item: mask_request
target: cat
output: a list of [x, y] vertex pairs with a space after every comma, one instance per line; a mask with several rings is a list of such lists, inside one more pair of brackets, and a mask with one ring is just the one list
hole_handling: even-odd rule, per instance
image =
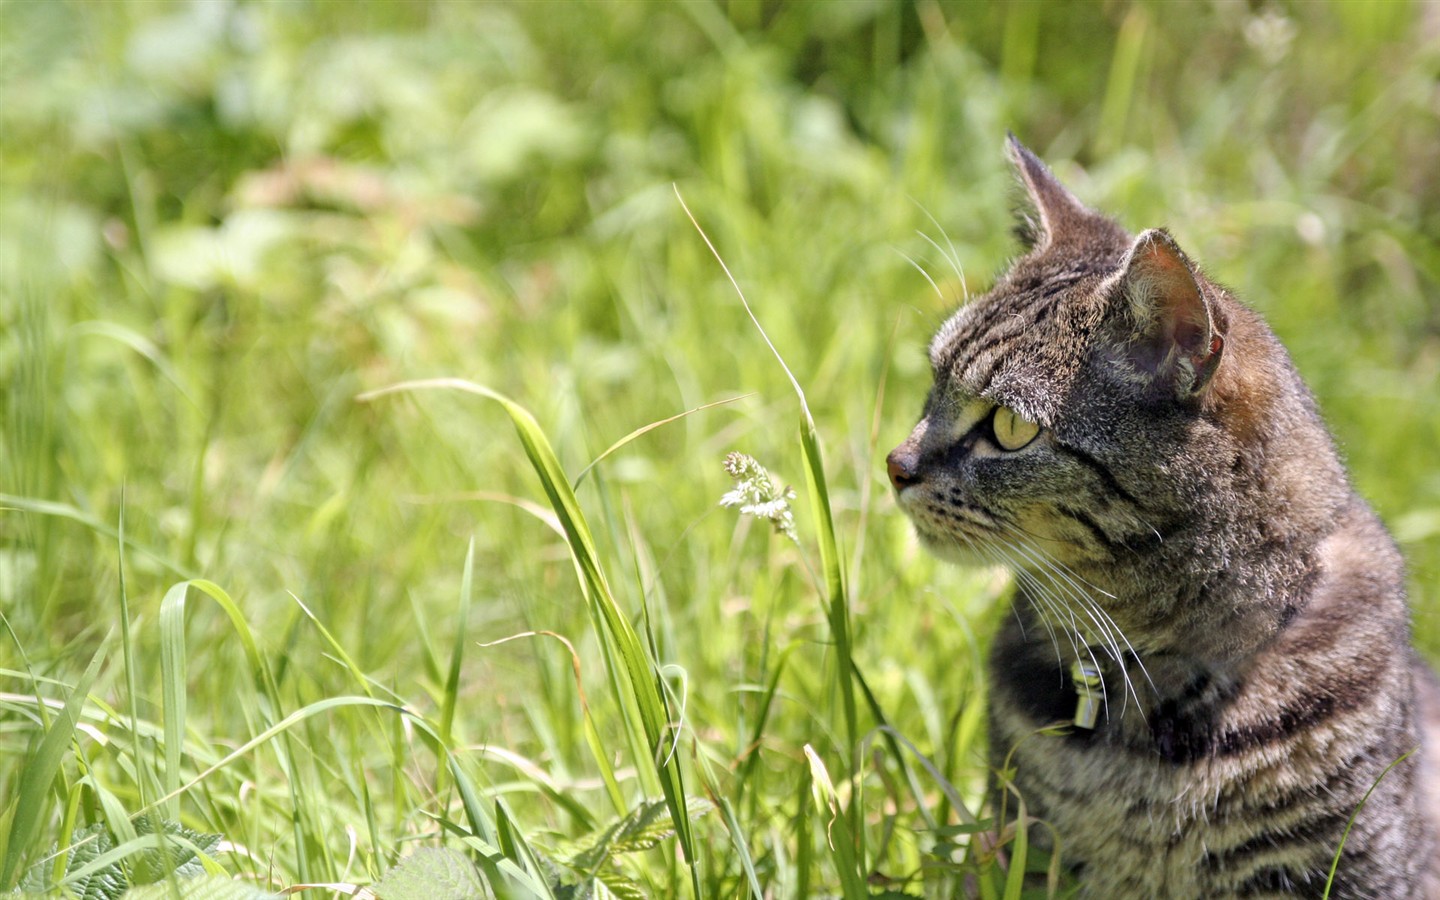
[[1003, 806], [1012, 815], [1022, 797], [1036, 842], [1056, 849], [1090, 898], [1320, 897], [1341, 842], [1331, 898], [1440, 898], [1440, 684], [1410, 648], [1402, 559], [1381, 523], [1352, 489], [1316, 405], [1281, 345], [1259, 316], [1204, 275], [1164, 229], [1130, 235], [1115, 221], [1086, 207], [1012, 134], [1006, 147], [1033, 213], [1020, 218], [1026, 251], [987, 293], [970, 301], [945, 321], [928, 348], [935, 379], [916, 429], [886, 459], [897, 500], [928, 550], [964, 562], [1008, 566], [1016, 577], [1014, 610], [995, 637], [990, 662], [990, 738]]

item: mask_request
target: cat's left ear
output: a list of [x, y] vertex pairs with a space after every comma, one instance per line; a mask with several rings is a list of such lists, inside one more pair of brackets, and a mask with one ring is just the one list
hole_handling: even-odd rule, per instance
[[1047, 166], [1011, 133], [1007, 138], [1006, 150], [1024, 188], [1030, 205], [1038, 216], [1038, 222], [1031, 221], [1029, 216], [1022, 212], [1017, 228], [1022, 240], [1029, 248], [1042, 251], [1054, 243], [1062, 243], [1089, 234], [1089, 226], [1097, 217], [1059, 181]]
[[1122, 305], [1122, 319], [1129, 334], [1123, 336], [1126, 356], [1140, 376], [1165, 386], [1178, 397], [1197, 396], [1204, 392], [1219, 365], [1224, 349], [1224, 337], [1216, 328], [1215, 318], [1191, 263], [1166, 230], [1154, 229], [1142, 233], [1130, 247], [1115, 282], [1113, 297]]

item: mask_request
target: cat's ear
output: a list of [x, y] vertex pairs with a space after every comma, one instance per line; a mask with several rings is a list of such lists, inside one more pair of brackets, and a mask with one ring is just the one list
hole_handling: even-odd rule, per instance
[[1038, 215], [1038, 222], [1022, 214], [1017, 229], [1022, 241], [1033, 249], [1042, 250], [1068, 233], [1083, 231], [1087, 220], [1095, 219], [1095, 214], [1064, 187], [1045, 164], [1013, 135], [1009, 133], [1007, 141], [1007, 153], [1019, 176], [1033, 209]]
[[1120, 320], [1126, 333], [1121, 336], [1126, 357], [1141, 378], [1163, 385], [1180, 397], [1199, 395], [1206, 389], [1223, 355], [1224, 341], [1192, 265], [1170, 235], [1162, 229], [1151, 229], [1141, 234], [1131, 246], [1114, 281], [1113, 298], [1121, 305]]

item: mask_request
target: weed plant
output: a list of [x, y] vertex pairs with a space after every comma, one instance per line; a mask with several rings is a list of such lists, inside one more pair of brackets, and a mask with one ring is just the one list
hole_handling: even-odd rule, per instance
[[1431, 4], [909, 3], [9, 3], [0, 6], [0, 376], [0, 889], [85, 896], [254, 896], [301, 884], [368, 885], [381, 897], [1031, 896], [1066, 891], [1016, 835], [997, 848], [974, 839], [987, 815], [983, 656], [1009, 585], [1003, 573], [943, 568], [922, 554], [889, 497], [880, 459], [913, 423], [929, 379], [922, 349], [933, 328], [1014, 253], [1002, 139], [1009, 128], [1042, 153], [1081, 196], [1135, 228], [1163, 224], [1272, 322], [1316, 392], [1355, 475], [1409, 556], [1417, 642], [1440, 656], [1440, 106], [1436, 19]]

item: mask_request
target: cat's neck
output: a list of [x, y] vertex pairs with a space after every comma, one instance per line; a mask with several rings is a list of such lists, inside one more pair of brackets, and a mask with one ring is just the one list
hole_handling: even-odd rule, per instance
[[[1166, 575], [1161, 567], [1151, 565], [1144, 575], [1132, 572], [1119, 581], [1106, 605], [1115, 612], [1113, 627], [1084, 629], [1079, 641], [1058, 647], [1062, 667], [1067, 670], [1077, 660], [1099, 666], [1107, 690], [1146, 711], [1196, 695], [1197, 690], [1225, 691], [1253, 676], [1271, 657], [1292, 658], [1296, 651], [1289, 645], [1304, 638], [1346, 594], [1336, 581], [1366, 570], [1365, 562], [1385, 558], [1400, 572], [1398, 553], [1368, 506], [1353, 493], [1312, 541], [1297, 540], [1264, 548], [1266, 552], [1234, 557], [1234, 566], [1212, 574], [1208, 581], [1192, 583]], [[1383, 612], [1403, 622], [1403, 586], [1397, 581], [1385, 595], [1400, 608]]]

